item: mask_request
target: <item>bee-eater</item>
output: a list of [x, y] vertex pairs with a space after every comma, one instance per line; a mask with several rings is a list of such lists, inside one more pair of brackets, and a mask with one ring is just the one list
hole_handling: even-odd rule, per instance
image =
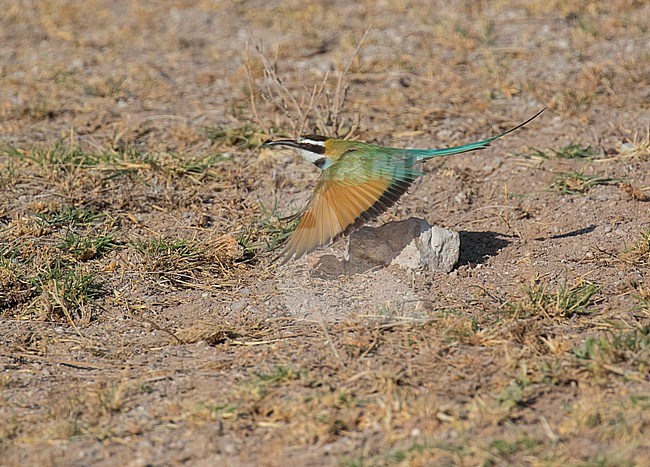
[[393, 206], [422, 173], [416, 167], [417, 163], [431, 158], [452, 155], [486, 148], [492, 142], [522, 127], [540, 115], [545, 108], [526, 121], [498, 135], [485, 140], [443, 149], [403, 149], [378, 146], [362, 142], [329, 138], [318, 135], [303, 136], [294, 140], [279, 140], [266, 142], [266, 146], [287, 146], [295, 149], [302, 158], [312, 163], [322, 171], [314, 192], [303, 211], [296, 216], [300, 216], [299, 223], [280, 256], [285, 263], [292, 259], [296, 259], [347, 234], [380, 215]]

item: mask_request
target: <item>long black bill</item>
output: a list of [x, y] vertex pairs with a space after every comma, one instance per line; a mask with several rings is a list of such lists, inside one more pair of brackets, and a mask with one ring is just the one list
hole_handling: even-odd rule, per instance
[[264, 146], [287, 146], [296, 148], [300, 148], [302, 147], [300, 144], [293, 140], [278, 140], [274, 141], [270, 140], [270, 141], [265, 141]]
[[326, 148], [322, 145], [305, 142], [299, 142], [292, 140], [278, 140], [276, 141], [271, 141], [264, 143], [267, 146], [286, 146], [295, 148], [321, 155], [325, 154]]

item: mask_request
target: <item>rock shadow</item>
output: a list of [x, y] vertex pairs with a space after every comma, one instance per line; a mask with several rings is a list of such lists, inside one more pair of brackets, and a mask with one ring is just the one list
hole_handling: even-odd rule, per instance
[[592, 224], [587, 227], [578, 229], [572, 231], [554, 235], [547, 238], [537, 238], [534, 240], [560, 239], [569, 238], [584, 235], [593, 232], [597, 226], [594, 224]]
[[466, 265], [474, 265], [483, 263], [490, 257], [494, 256], [502, 249], [509, 245], [512, 241], [505, 239], [510, 235], [489, 231], [459, 231], [460, 239], [460, 256], [455, 268]]

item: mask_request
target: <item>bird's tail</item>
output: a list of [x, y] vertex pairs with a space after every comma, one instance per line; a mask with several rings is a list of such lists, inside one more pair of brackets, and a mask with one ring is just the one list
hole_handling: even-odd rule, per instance
[[409, 149], [407, 150], [409, 154], [415, 156], [419, 160], [456, 154], [482, 149], [487, 147], [494, 141], [524, 126], [541, 114], [547, 108], [544, 108], [533, 116], [522, 123], [498, 135], [488, 139], [463, 145], [459, 146], [441, 149]]

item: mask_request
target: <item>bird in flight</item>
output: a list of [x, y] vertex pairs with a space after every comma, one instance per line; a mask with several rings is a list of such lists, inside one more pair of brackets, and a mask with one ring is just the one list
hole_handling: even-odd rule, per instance
[[300, 216], [300, 221], [280, 256], [283, 264], [293, 259], [298, 259], [304, 255], [335, 240], [341, 236], [346, 235], [382, 214], [395, 204], [417, 178], [422, 175], [416, 166], [418, 162], [432, 158], [462, 153], [486, 148], [494, 141], [522, 127], [540, 115], [545, 108], [524, 122], [500, 134], [484, 140], [454, 147], [439, 149], [403, 149], [377, 146], [368, 143], [330, 138], [318, 135], [303, 136], [294, 140], [286, 139], [266, 142], [265, 146], [283, 146], [295, 149], [302, 158], [312, 163], [322, 171], [314, 191], [305, 208], [294, 217]]

